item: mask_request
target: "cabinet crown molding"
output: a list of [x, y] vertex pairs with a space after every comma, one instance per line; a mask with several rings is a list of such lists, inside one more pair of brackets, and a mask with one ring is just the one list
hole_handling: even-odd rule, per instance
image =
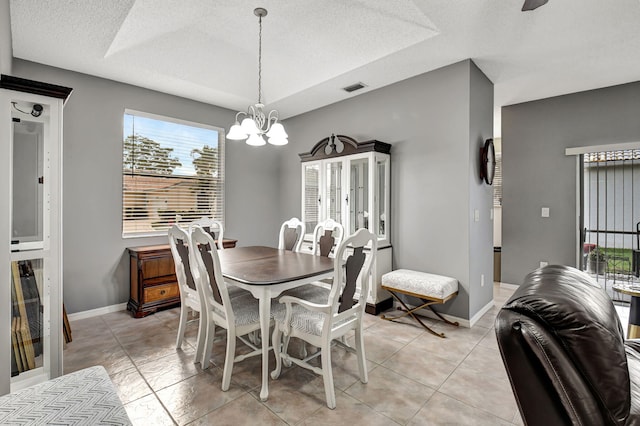
[[390, 154], [391, 144], [375, 140], [371, 140], [362, 142], [358, 142], [353, 138], [343, 135], [332, 135], [327, 137], [315, 144], [311, 151], [299, 154], [302, 162], [338, 157], [359, 153], [370, 152], [377, 152], [386, 154]]
[[16, 77], [3, 74], [0, 77], [0, 88], [50, 97], [62, 99], [65, 103], [73, 89], [67, 87]]

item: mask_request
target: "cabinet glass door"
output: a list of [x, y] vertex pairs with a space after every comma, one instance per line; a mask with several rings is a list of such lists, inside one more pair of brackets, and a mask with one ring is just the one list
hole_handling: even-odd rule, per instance
[[320, 219], [320, 207], [321, 203], [320, 194], [320, 167], [319, 163], [308, 163], [303, 165], [303, 180], [304, 184], [303, 205], [303, 209], [302, 220], [305, 225], [305, 234], [311, 234]]
[[47, 294], [46, 283], [44, 279], [44, 259], [28, 259], [11, 262], [11, 323], [10, 327], [11, 341], [11, 376], [14, 377], [44, 366], [46, 353], [48, 348], [45, 348], [45, 332], [44, 327], [49, 322], [45, 320], [45, 304], [44, 295]]
[[389, 202], [387, 194], [388, 188], [388, 176], [389, 172], [388, 167], [389, 159], [385, 158], [376, 157], [376, 167], [375, 172], [376, 190], [375, 195], [376, 199], [374, 203], [375, 232], [377, 233], [379, 239], [387, 239], [388, 225], [387, 220], [388, 202]]
[[43, 217], [44, 151], [44, 123], [22, 118], [13, 117], [13, 156], [12, 219], [11, 242], [13, 250], [43, 249]]
[[327, 218], [333, 219], [337, 222], [342, 223], [342, 203], [343, 195], [342, 174], [343, 166], [342, 160], [338, 162], [330, 162], [326, 164], [326, 169], [325, 173], [326, 179], [326, 192], [325, 196], [327, 209]]
[[368, 161], [368, 157], [350, 161], [350, 179], [349, 214], [349, 231], [352, 235], [357, 229], [364, 228], [369, 228], [369, 193], [369, 177], [368, 172], [369, 168]]

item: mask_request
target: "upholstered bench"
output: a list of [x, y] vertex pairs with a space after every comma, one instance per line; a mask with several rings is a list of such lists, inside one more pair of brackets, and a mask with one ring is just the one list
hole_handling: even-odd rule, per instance
[[[458, 326], [459, 322], [451, 322], [433, 309], [432, 305], [437, 304], [442, 304], [455, 297], [458, 293], [458, 281], [454, 278], [422, 272], [404, 269], [400, 269], [382, 275], [382, 288], [390, 292], [395, 299], [403, 306], [397, 309], [404, 312], [402, 315], [391, 317], [383, 315], [382, 319], [388, 320], [392, 321], [403, 317], [409, 315], [422, 325], [426, 330], [435, 335], [441, 337], [445, 337], [444, 333], [437, 333], [421, 321], [416, 315], [420, 315], [415, 311], [427, 307], [439, 318], [448, 324]], [[398, 295], [405, 295], [417, 298], [423, 301], [421, 305], [410, 309]]]
[[96, 366], [65, 375], [0, 397], [0, 424], [5, 425], [99, 425], [131, 425], [129, 418], [105, 369], [101, 366]]

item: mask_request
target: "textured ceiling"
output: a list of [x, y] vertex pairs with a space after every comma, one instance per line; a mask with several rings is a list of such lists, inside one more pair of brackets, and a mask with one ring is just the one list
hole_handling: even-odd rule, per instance
[[[265, 6], [270, 14], [263, 19], [263, 99], [269, 108], [277, 108], [283, 118], [289, 117], [471, 57], [495, 85], [495, 107], [500, 106], [562, 94], [640, 80], [640, 2], [636, 0], [554, 0], [534, 11], [521, 13], [522, 0], [319, 0], [80, 0], [10, 0], [13, 57], [116, 80], [238, 110], [257, 101], [258, 20], [252, 9]], [[351, 95], [340, 88], [361, 81], [368, 87]], [[499, 135], [499, 113], [495, 130]]]

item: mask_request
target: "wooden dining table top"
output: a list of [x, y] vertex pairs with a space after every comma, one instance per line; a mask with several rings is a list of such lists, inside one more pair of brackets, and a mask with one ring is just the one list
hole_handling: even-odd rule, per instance
[[262, 246], [248, 246], [222, 250], [218, 251], [222, 272], [224, 277], [238, 282], [253, 285], [272, 285], [293, 281], [331, 272], [334, 266], [333, 259], [309, 254], [295, 252]]

